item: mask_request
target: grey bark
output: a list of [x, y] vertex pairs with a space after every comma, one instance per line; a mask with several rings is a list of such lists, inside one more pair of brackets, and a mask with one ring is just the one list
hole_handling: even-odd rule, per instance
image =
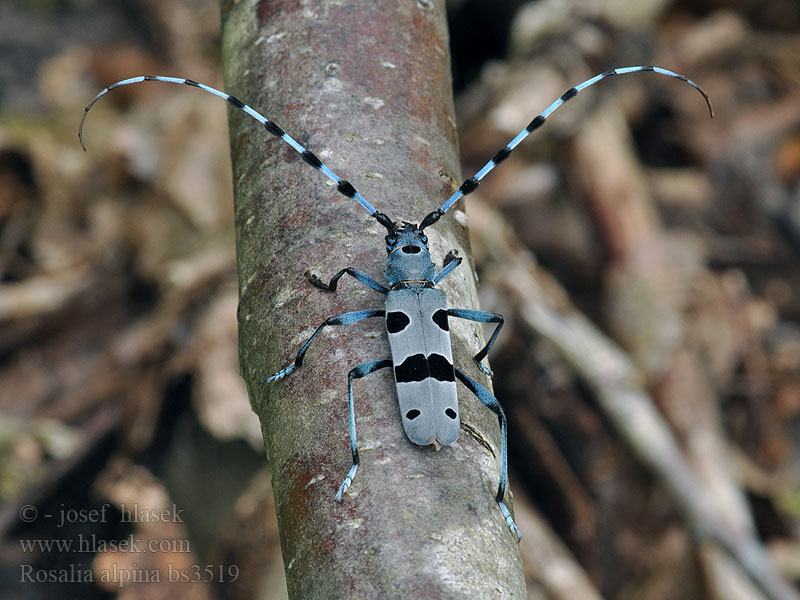
[[[270, 466], [290, 598], [523, 598], [525, 585], [516, 539], [507, 528], [494, 499], [499, 473], [499, 430], [496, 417], [459, 386], [463, 430], [457, 443], [439, 451], [412, 445], [403, 434], [391, 373], [383, 370], [354, 383], [361, 467], [341, 505], [333, 498], [351, 463], [347, 429], [347, 371], [359, 363], [390, 356], [381, 318], [345, 327], [332, 327], [315, 341], [301, 368], [283, 381], [267, 386], [264, 379], [292, 361], [300, 346], [325, 318], [347, 311], [382, 307], [384, 297], [345, 277], [333, 295], [312, 287], [302, 275], [309, 269], [326, 280], [341, 268], [352, 265], [383, 281], [385, 231], [354, 201], [337, 194], [325, 178], [302, 162], [296, 153], [238, 111], [229, 110], [236, 208], [237, 249], [240, 289], [240, 363], [254, 409], [260, 417]], [[418, 222], [460, 184], [446, 26], [443, 1], [300, 2], [223, 1], [223, 62], [227, 91], [257, 108], [311, 150], [391, 219]], [[441, 286], [453, 307], [477, 308], [477, 296], [463, 213], [456, 207], [427, 231], [437, 265], [451, 248], [467, 259]], [[451, 325], [455, 363], [488, 387], [489, 383], [470, 359], [483, 345], [479, 328], [453, 319]]]

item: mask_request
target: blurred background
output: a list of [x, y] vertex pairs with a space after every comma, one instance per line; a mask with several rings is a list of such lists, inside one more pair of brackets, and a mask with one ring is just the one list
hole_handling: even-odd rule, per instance
[[[796, 0], [493, 0], [450, 0], [451, 50], [464, 175], [470, 175], [565, 89], [613, 66], [654, 64], [687, 74], [711, 95], [717, 115], [712, 121], [698, 92], [679, 82], [647, 73], [609, 80], [569, 103], [489, 177], [467, 203], [484, 309], [504, 313], [507, 323], [491, 357], [496, 392], [509, 414], [511, 481], [530, 598], [579, 599], [764, 598], [737, 564], [711, 543], [693, 501], [740, 539], [759, 539], [785, 580], [800, 582], [800, 5]], [[269, 475], [258, 424], [238, 374], [232, 195], [225, 103], [204, 94], [171, 86], [132, 86], [116, 90], [94, 108], [85, 134], [89, 153], [82, 152], [75, 133], [87, 100], [111, 82], [142, 74], [180, 75], [221, 88], [218, 3], [213, 0], [0, 0], [0, 598], [271, 599], [286, 595]], [[655, 408], [650, 426], [611, 408], [620, 381], [637, 395], [629, 406]], [[671, 432], [680, 453], [659, 452], [662, 431]], [[671, 475], [684, 472], [697, 489], [676, 489]]]

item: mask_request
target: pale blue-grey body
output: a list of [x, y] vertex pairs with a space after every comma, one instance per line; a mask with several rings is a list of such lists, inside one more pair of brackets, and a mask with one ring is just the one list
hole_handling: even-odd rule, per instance
[[445, 294], [437, 289], [423, 287], [392, 290], [386, 296], [386, 323], [402, 423], [408, 439], [417, 445], [428, 445], [437, 442], [443, 446], [451, 445], [459, 436], [460, 424], [457, 394], [447, 314], [447, 302]]
[[451, 444], [458, 438], [460, 425], [445, 293], [432, 287], [461, 261], [457, 260], [444, 267], [438, 276], [427, 246], [427, 237], [414, 226], [399, 229], [387, 238], [387, 261], [384, 273], [390, 290], [386, 295], [385, 308], [385, 319], [402, 423], [408, 439], [418, 445], [428, 445], [436, 442], [444, 446]]

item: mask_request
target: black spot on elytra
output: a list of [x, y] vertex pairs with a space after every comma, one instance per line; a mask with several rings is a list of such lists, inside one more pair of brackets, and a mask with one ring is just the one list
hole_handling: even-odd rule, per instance
[[435, 312], [432, 316], [432, 320], [438, 327], [444, 331], [449, 331], [448, 316], [446, 310], [440, 309]]
[[438, 354], [430, 354], [427, 359], [430, 376], [439, 381], [446, 382], [454, 382], [455, 376], [453, 366], [447, 358]]
[[400, 365], [395, 366], [395, 377], [397, 383], [406, 383], [422, 381], [430, 376], [428, 361], [423, 354], [416, 354], [406, 358]]
[[393, 334], [403, 331], [410, 323], [409, 317], [404, 313], [397, 311], [392, 311], [387, 314], [386, 319], [386, 325], [388, 333]]
[[395, 375], [397, 383], [402, 383], [419, 382], [431, 377], [438, 381], [447, 382], [454, 382], [455, 376], [453, 366], [447, 358], [438, 354], [431, 354], [427, 358], [422, 354], [415, 354], [407, 358], [399, 365], [395, 367]]

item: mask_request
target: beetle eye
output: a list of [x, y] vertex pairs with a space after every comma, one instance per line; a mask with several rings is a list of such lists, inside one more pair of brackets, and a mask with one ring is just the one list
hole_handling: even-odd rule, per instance
[[401, 249], [403, 253], [408, 254], [415, 254], [421, 252], [421, 248], [419, 246], [415, 245], [406, 245], [401, 248]]

